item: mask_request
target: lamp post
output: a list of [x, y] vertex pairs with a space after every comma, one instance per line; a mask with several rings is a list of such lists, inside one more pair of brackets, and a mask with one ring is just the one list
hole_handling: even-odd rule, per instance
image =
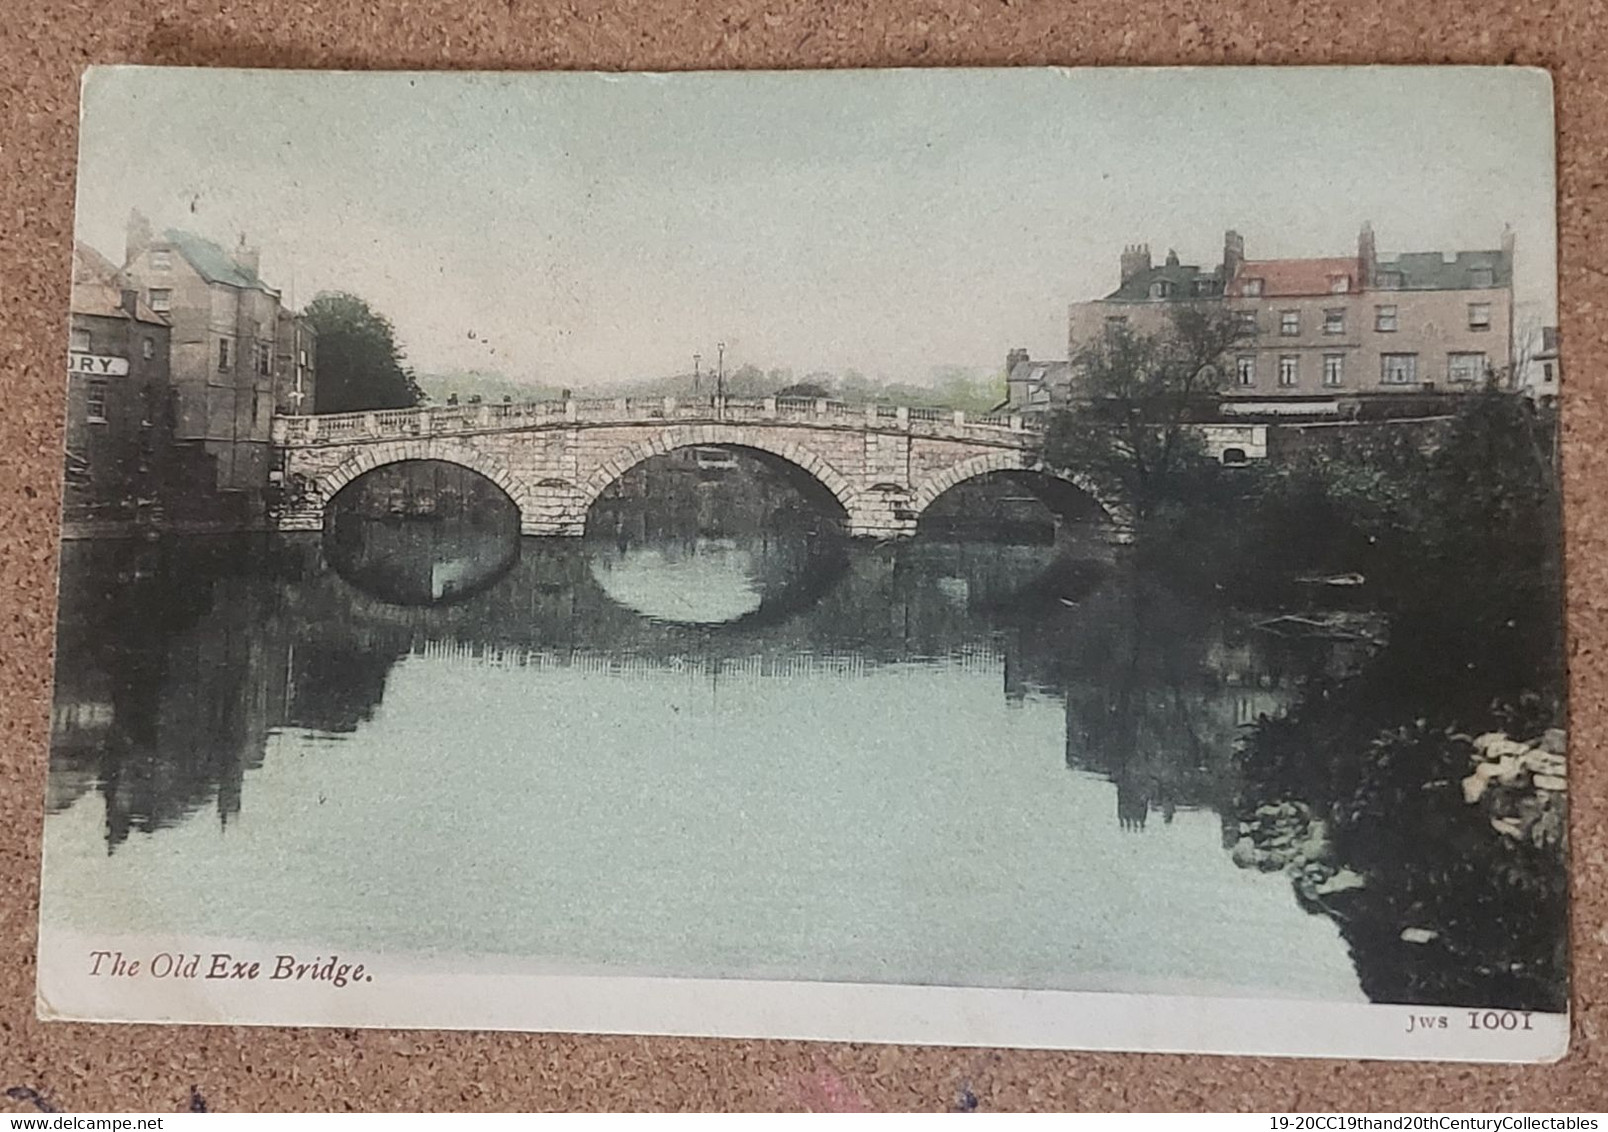
[[717, 417], [724, 418], [724, 371], [723, 358], [726, 344], [722, 341], [717, 343]]
[[694, 388], [693, 390], [695, 399], [699, 391], [699, 384], [701, 355], [695, 352], [692, 356], [694, 363]]

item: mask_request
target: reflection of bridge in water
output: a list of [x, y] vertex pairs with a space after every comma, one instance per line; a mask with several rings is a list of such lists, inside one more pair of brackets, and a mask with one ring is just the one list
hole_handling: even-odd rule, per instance
[[832, 585], [797, 607], [717, 625], [656, 621], [618, 602], [600, 584], [583, 542], [525, 542], [520, 561], [490, 586], [453, 604], [405, 607], [363, 592], [328, 567], [321, 539], [296, 539], [271, 548], [194, 544], [72, 544], [64, 551], [63, 582], [92, 597], [64, 614], [57, 663], [50, 798], [54, 810], [93, 790], [104, 798], [109, 841], [175, 824], [211, 804], [224, 822], [242, 806], [249, 771], [263, 764], [274, 733], [287, 729], [337, 738], [368, 727], [400, 667], [521, 669], [535, 678], [532, 717], [541, 718], [540, 674], [719, 687], [809, 686], [828, 705], [838, 687], [896, 676], [886, 694], [928, 696], [939, 688], [994, 687], [1005, 704], [1058, 702], [1064, 706], [1066, 764], [1115, 781], [1122, 821], [1137, 827], [1153, 807], [1224, 806], [1234, 787], [1233, 744], [1243, 725], [1290, 702], [1303, 679], [1336, 657], [1240, 633], [1232, 621], [1187, 600], [1145, 593], [1117, 568], [1059, 566], [1046, 548], [912, 543], [850, 549]]
[[1045, 468], [1037, 461], [1038, 435], [1020, 416], [970, 418], [963, 412], [873, 405], [857, 407], [823, 399], [713, 400], [688, 404], [673, 399], [616, 399], [438, 407], [275, 419], [273, 437], [282, 457], [285, 500], [276, 517], [279, 530], [322, 530], [327, 506], [347, 484], [374, 469], [401, 462], [434, 460], [466, 466], [499, 486], [516, 505], [525, 534], [574, 536], [585, 533], [589, 509], [607, 488], [638, 463], [683, 447], [745, 449], [790, 470], [819, 497], [840, 507], [847, 532], [854, 536], [897, 537], [913, 535], [921, 514], [947, 489], [981, 476], [999, 473], [1029, 474], [1047, 503], [1069, 516], [1105, 522], [1121, 540], [1132, 523], [1124, 505], [1076, 474]]
[[[511, 647], [450, 640], [428, 640], [409, 651], [406, 656], [449, 667], [508, 669], [563, 670], [583, 675], [631, 679], [711, 677], [728, 684], [757, 684], [772, 680], [862, 677], [880, 663], [856, 653], [793, 653], [728, 656], [690, 655], [657, 656]], [[992, 676], [1004, 670], [1005, 654], [988, 648], [966, 648], [939, 657], [921, 658], [920, 665], [938, 671]]]

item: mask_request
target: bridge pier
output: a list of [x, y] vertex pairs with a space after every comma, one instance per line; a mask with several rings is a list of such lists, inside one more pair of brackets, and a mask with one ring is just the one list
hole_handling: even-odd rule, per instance
[[847, 504], [847, 532], [851, 537], [884, 539], [913, 537], [917, 530], [919, 514], [910, 492], [872, 489], [862, 493]]
[[521, 513], [520, 532], [522, 536], [543, 537], [582, 537], [585, 533], [585, 521], [566, 518], [557, 518]]

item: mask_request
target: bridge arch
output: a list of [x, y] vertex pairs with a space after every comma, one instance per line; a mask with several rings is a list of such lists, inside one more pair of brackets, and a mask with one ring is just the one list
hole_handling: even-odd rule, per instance
[[321, 497], [326, 507], [342, 489], [361, 476], [380, 467], [406, 462], [430, 460], [458, 465], [475, 472], [493, 483], [511, 499], [523, 517], [528, 511], [528, 494], [523, 485], [512, 475], [504, 462], [469, 445], [432, 438], [389, 442], [363, 446], [350, 457], [316, 480]]
[[1097, 504], [1111, 523], [1121, 531], [1131, 530], [1133, 520], [1129, 509], [1119, 500], [1112, 498], [1102, 491], [1087, 477], [1080, 474], [1032, 463], [1030, 454], [1020, 450], [1001, 449], [972, 456], [933, 474], [916, 486], [912, 496], [912, 510], [918, 518], [944, 492], [968, 480], [997, 472], [1030, 472], [1057, 480], [1075, 487]]
[[837, 500], [851, 520], [856, 513], [858, 492], [850, 480], [827, 460], [806, 445], [797, 443], [774, 429], [757, 429], [728, 424], [678, 426], [667, 428], [648, 438], [625, 444], [607, 458], [581, 487], [577, 500], [583, 523], [592, 506], [607, 488], [632, 468], [649, 459], [691, 446], [723, 446], [749, 449], [778, 457], [807, 473]]

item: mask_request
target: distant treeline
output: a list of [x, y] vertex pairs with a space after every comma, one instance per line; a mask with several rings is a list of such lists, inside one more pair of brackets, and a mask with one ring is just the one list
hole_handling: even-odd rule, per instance
[[[733, 398], [757, 398], [771, 396], [825, 397], [857, 403], [872, 402], [986, 412], [1005, 400], [1004, 375], [955, 366], [934, 368], [931, 384], [885, 381], [849, 369], [841, 374], [819, 371], [800, 376], [787, 367], [764, 370], [750, 364], [728, 370], [723, 381], [726, 395]], [[464, 402], [475, 396], [490, 402], [559, 399], [565, 397], [710, 397], [717, 391], [715, 374], [704, 372], [695, 383], [691, 373], [633, 380], [605, 386], [565, 387], [553, 383], [516, 381], [500, 374], [475, 371], [418, 374], [417, 381], [428, 402], [441, 404], [453, 396]]]

